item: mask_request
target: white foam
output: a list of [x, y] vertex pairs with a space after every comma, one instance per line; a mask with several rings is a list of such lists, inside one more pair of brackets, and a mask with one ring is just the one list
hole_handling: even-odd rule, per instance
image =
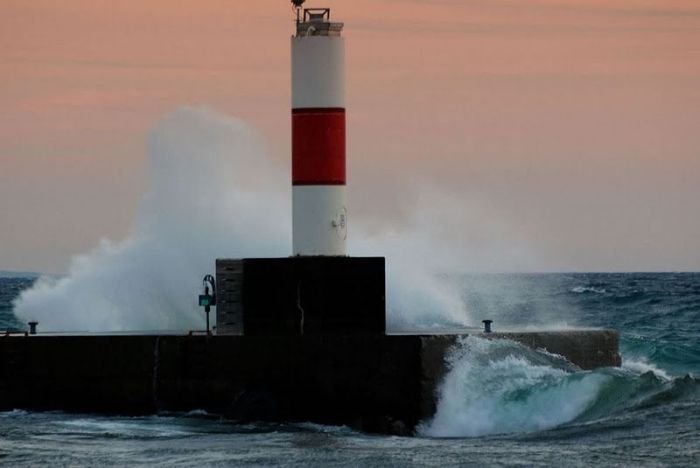
[[487, 340], [468, 336], [451, 357], [451, 367], [440, 388], [436, 414], [432, 419], [419, 426], [419, 434], [432, 437], [470, 437], [492, 434], [533, 431], [547, 429], [572, 421], [586, 410], [595, 400], [607, 377], [601, 374], [587, 373], [571, 373], [557, 367], [544, 364], [537, 364], [528, 359], [522, 347], [506, 340]]
[[20, 417], [25, 416], [29, 414], [27, 411], [19, 409], [12, 409], [14, 410], [6, 411], [0, 411], [0, 418], [9, 418]]
[[600, 288], [590, 287], [578, 286], [571, 289], [571, 292], [578, 293], [591, 293], [604, 294], [607, 292], [606, 289]]
[[634, 359], [623, 357], [622, 362], [622, 367], [627, 370], [637, 375], [639, 375], [650, 372], [667, 381], [672, 380], [672, 376], [662, 369], [651, 363], [650, 363], [643, 359]]

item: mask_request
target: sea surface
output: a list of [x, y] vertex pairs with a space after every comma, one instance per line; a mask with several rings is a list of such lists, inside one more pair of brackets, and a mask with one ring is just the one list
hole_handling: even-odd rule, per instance
[[[406, 466], [700, 466], [700, 273], [636, 273], [632, 274], [570, 274], [468, 275], [444, 279], [459, 287], [474, 325], [487, 318], [494, 320], [494, 329], [525, 326], [534, 329], [565, 327], [607, 327], [620, 329], [623, 368], [581, 371], [554, 354], [530, 350], [514, 343], [467, 338], [453, 350], [435, 418], [422, 423], [414, 437], [379, 436], [361, 433], [345, 427], [322, 426], [309, 423], [287, 424], [238, 424], [198, 410], [184, 414], [167, 413], [146, 417], [121, 417], [55, 412], [29, 412], [19, 409], [0, 413], [0, 464], [8, 466], [199, 465]], [[11, 302], [22, 289], [32, 286], [33, 279], [1, 278], [0, 283], [0, 330], [26, 327], [13, 317]]]

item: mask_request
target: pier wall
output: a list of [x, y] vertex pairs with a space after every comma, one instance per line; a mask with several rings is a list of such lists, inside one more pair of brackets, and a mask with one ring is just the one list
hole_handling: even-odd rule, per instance
[[[460, 335], [236, 336], [117, 335], [51, 336], [0, 337], [0, 410], [23, 409], [134, 414], [202, 409], [239, 420], [310, 421], [329, 424], [344, 424], [368, 431], [408, 434], [419, 421], [432, 415], [435, 409], [436, 390], [446, 369], [445, 356]], [[584, 332], [491, 334], [490, 338], [512, 338], [532, 346], [545, 348], [553, 352], [571, 353], [573, 362], [584, 368], [618, 365], [617, 333], [612, 331], [588, 331]]]

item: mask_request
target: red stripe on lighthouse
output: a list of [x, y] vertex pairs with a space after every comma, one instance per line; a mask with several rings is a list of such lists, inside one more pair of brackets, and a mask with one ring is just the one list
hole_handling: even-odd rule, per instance
[[301, 108], [292, 110], [292, 177], [293, 185], [344, 185], [346, 181], [345, 148], [345, 110], [341, 108]]

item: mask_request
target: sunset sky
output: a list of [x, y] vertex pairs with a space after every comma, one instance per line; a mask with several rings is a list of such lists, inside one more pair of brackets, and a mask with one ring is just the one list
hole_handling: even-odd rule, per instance
[[[332, 18], [344, 22], [347, 52], [348, 175], [351, 220], [359, 220], [371, 231], [400, 231], [411, 223], [412, 210], [427, 200], [450, 206], [452, 215], [440, 218], [442, 237], [459, 246], [486, 252], [471, 269], [517, 271], [700, 270], [700, 2], [693, 0], [318, 0], [307, 5], [332, 7]], [[187, 104], [202, 105], [245, 120], [260, 133], [270, 156], [288, 169], [290, 162], [290, 38], [294, 19], [288, 0], [122, 0], [2, 0], [0, 12], [0, 269], [64, 273], [71, 257], [94, 247], [102, 237], [117, 241], [126, 237], [147, 184], [145, 139], [150, 129], [167, 113]], [[501, 251], [512, 245], [528, 254], [509, 256]]]

